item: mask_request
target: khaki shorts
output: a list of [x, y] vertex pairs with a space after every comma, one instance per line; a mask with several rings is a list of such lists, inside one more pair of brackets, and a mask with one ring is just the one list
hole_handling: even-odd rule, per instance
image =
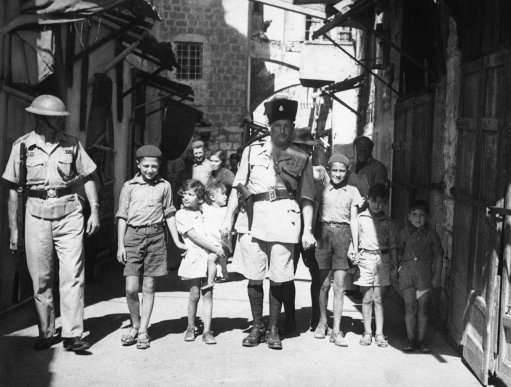
[[126, 232], [124, 239], [124, 244], [126, 252], [126, 263], [124, 269], [124, 276], [143, 276], [154, 277], [167, 275], [167, 255], [164, 225], [154, 225], [149, 227], [139, 228], [135, 228], [128, 226]]
[[233, 258], [231, 270], [239, 273], [251, 280], [264, 280], [266, 273], [271, 281], [279, 283], [290, 281], [294, 279], [294, 270], [293, 257], [295, 244], [263, 241], [252, 237], [250, 234], [239, 234]]
[[389, 286], [391, 283], [391, 257], [387, 254], [375, 254], [366, 252], [362, 252], [358, 263], [359, 273], [357, 280], [353, 283], [359, 286], [371, 287], [376, 286]]

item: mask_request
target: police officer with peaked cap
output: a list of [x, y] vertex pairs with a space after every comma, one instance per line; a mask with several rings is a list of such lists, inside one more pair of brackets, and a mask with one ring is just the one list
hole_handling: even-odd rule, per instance
[[[255, 346], [266, 340], [269, 348], [281, 350], [282, 346], [278, 330], [278, 319], [283, 304], [293, 297], [293, 285], [294, 277], [293, 256], [296, 245], [300, 241], [301, 221], [302, 214], [304, 221], [304, 230], [301, 238], [304, 248], [311, 248], [316, 242], [311, 232], [312, 212], [312, 203], [314, 196], [311, 161], [307, 153], [292, 144], [294, 125], [298, 105], [297, 101], [281, 98], [276, 98], [265, 104], [265, 110], [270, 126], [270, 136], [252, 144], [244, 149], [233, 186], [243, 185], [249, 193], [253, 206], [253, 218], [250, 225], [242, 211], [238, 217], [236, 227], [239, 237], [233, 259], [233, 267], [248, 279], [248, 294], [254, 323], [249, 335], [242, 342], [243, 346]], [[262, 283], [267, 274], [270, 280], [270, 312], [268, 333], [266, 336], [262, 318], [264, 293]], [[226, 233], [231, 230], [234, 212], [238, 205], [238, 196], [234, 189], [230, 196], [222, 232]]]
[[[84, 306], [84, 282], [83, 237], [84, 230], [89, 236], [99, 229], [98, 200], [96, 184], [92, 177], [96, 169], [96, 165], [87, 154], [78, 140], [64, 133], [64, 117], [69, 115], [63, 102], [57, 97], [50, 95], [42, 95], [34, 99], [26, 111], [34, 115], [36, 123], [35, 129], [16, 140], [13, 144], [9, 159], [2, 177], [10, 184], [8, 203], [10, 238], [10, 249], [15, 252], [18, 247], [18, 227], [16, 222], [18, 207], [17, 189], [20, 175], [20, 154], [23, 143], [26, 148], [26, 187], [27, 197], [25, 220], [25, 243], [27, 263], [33, 285], [35, 304], [39, 321], [39, 336], [33, 345], [36, 350], [46, 349], [56, 342], [55, 331], [55, 315], [52, 292], [54, 263], [53, 253], [55, 249], [59, 262], [59, 282], [63, 345], [66, 350], [78, 352], [88, 349], [89, 344], [82, 339]], [[79, 194], [83, 187], [91, 208], [91, 215], [84, 226], [83, 205]]]

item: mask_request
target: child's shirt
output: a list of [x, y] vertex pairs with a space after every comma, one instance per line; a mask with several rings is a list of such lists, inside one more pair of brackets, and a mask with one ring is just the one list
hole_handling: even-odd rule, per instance
[[188, 250], [196, 249], [205, 250], [193, 242], [186, 234], [193, 229], [202, 236], [206, 236], [206, 231], [203, 214], [200, 210], [192, 210], [184, 208], [177, 211], [176, 216], [176, 226], [179, 233], [182, 237], [185, 244]]
[[409, 261], [432, 262], [443, 255], [443, 249], [438, 235], [435, 230], [426, 225], [418, 229], [408, 222], [399, 234], [399, 252], [401, 257], [400, 260], [401, 263]]
[[166, 219], [174, 215], [176, 211], [172, 199], [172, 191], [170, 183], [164, 179], [158, 176], [151, 182], [146, 182], [140, 174], [136, 174], [132, 179], [125, 182], [121, 190], [119, 201], [119, 208], [116, 217], [125, 219], [128, 225], [135, 226], [146, 226], [161, 223]]
[[369, 209], [367, 209], [358, 215], [359, 239], [359, 249], [372, 251], [379, 250], [389, 250], [397, 247], [397, 239], [396, 230], [392, 220], [383, 212], [376, 214], [372, 214]]
[[358, 190], [355, 186], [345, 184], [338, 188], [334, 187], [332, 183], [328, 183], [322, 192], [320, 209], [321, 213], [321, 222], [351, 223], [351, 213], [353, 208], [363, 203], [363, 200]]
[[226, 213], [227, 207], [218, 207], [207, 204], [203, 204], [202, 208], [204, 219], [204, 225], [208, 240], [209, 239], [216, 244], [221, 244], [221, 232], [220, 230]]

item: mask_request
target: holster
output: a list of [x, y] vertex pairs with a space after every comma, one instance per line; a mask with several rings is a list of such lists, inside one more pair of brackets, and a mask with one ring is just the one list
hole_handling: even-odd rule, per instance
[[250, 231], [253, 219], [253, 210], [254, 202], [253, 197], [250, 193], [245, 185], [240, 183], [235, 187], [238, 193], [238, 197], [239, 207], [244, 209], [247, 215], [248, 221], [248, 227]]

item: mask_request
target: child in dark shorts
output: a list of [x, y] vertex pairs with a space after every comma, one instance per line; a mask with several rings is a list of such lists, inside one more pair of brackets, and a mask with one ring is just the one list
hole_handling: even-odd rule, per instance
[[[122, 345], [127, 346], [137, 343], [137, 349], [147, 349], [150, 345], [147, 330], [154, 303], [155, 277], [167, 275], [167, 254], [164, 228], [167, 226], [177, 247], [184, 249], [185, 247], [179, 240], [175, 220], [175, 210], [172, 200], [172, 191], [170, 183], [162, 178], [158, 174], [161, 156], [161, 152], [157, 147], [150, 145], [144, 145], [137, 150], [136, 155], [138, 172], [135, 177], [125, 183], [122, 188], [119, 201], [119, 209], [116, 216], [118, 221], [118, 239], [117, 260], [124, 265], [124, 275], [126, 279], [126, 297], [131, 319], [131, 328], [121, 338]], [[139, 292], [140, 282], [142, 276], [142, 310], [140, 310]]]
[[362, 198], [357, 188], [346, 183], [349, 163], [348, 158], [341, 154], [333, 154], [328, 161], [330, 181], [325, 187], [321, 196], [320, 211], [320, 236], [317, 241], [315, 257], [319, 268], [321, 287], [319, 295], [320, 319], [314, 334], [314, 338], [325, 338], [328, 329], [327, 322], [327, 300], [331, 277], [333, 277], [334, 296], [333, 303], [333, 326], [330, 341], [339, 346], [347, 346], [344, 334], [340, 330], [344, 297], [344, 279], [349, 268], [348, 251], [351, 241], [355, 241], [354, 246], [358, 246], [357, 239], [357, 219], [358, 207], [362, 202]]
[[377, 346], [382, 347], [389, 346], [383, 333], [384, 317], [384, 311], [383, 298], [386, 290], [391, 283], [391, 278], [397, 269], [397, 237], [394, 225], [391, 219], [384, 213], [383, 209], [386, 204], [388, 193], [386, 186], [382, 184], [376, 184], [369, 189], [368, 196], [368, 208], [358, 215], [358, 254], [354, 254], [354, 263], [358, 265], [359, 271], [358, 279], [354, 283], [361, 287], [362, 297], [362, 308], [364, 332], [360, 340], [360, 345], [370, 345], [372, 341], [372, 314], [374, 309], [376, 327], [374, 339]]
[[203, 302], [203, 312], [204, 332], [202, 338], [206, 344], [217, 344], [211, 328], [213, 301], [213, 287], [208, 284], [202, 286], [207, 277], [209, 267], [216, 271], [215, 261], [224, 256], [224, 251], [219, 243], [215, 243], [209, 238], [201, 207], [205, 198], [205, 189], [202, 183], [197, 180], [191, 179], [185, 181], [179, 193], [182, 198], [182, 207], [176, 214], [176, 223], [178, 231], [181, 235], [187, 247], [187, 252], [180, 265], [178, 273], [181, 279], [188, 281], [190, 288], [188, 308], [188, 325], [184, 337], [184, 341], [194, 341], [196, 332], [195, 322], [198, 304], [202, 290]]
[[428, 203], [417, 199], [410, 207], [406, 224], [399, 234], [399, 285], [405, 304], [405, 320], [408, 342], [404, 350], [410, 352], [416, 349], [426, 353], [428, 349], [424, 341], [428, 323], [428, 305], [430, 290], [440, 285], [443, 251], [438, 234], [427, 224]]

